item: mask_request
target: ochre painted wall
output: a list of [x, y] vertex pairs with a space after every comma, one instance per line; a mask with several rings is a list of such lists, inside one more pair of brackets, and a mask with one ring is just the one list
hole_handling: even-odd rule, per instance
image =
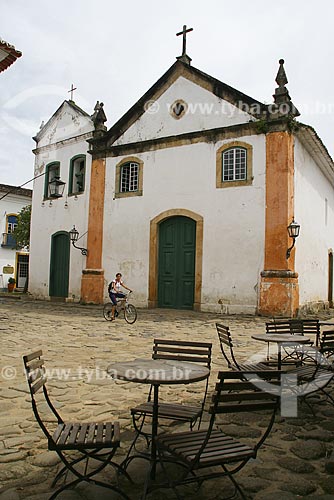
[[295, 272], [295, 249], [292, 250], [290, 258], [286, 259], [286, 249], [291, 246], [292, 241], [288, 234], [287, 227], [290, 223], [294, 215], [294, 139], [292, 133], [285, 131], [267, 133], [266, 139], [266, 211], [265, 234], [265, 249], [264, 270], [261, 274], [259, 301], [259, 313], [265, 315], [275, 315], [294, 316], [299, 306], [299, 297], [298, 276]]
[[83, 270], [81, 286], [81, 301], [85, 303], [94, 303], [96, 304], [103, 303], [104, 273], [102, 266], [103, 223], [105, 183], [105, 159], [93, 159], [91, 169], [91, 177], [89, 207], [88, 228], [87, 243], [88, 253], [86, 263], [86, 269]]

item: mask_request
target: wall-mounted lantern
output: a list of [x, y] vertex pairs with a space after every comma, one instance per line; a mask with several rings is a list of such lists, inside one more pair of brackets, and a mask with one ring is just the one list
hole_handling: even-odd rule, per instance
[[70, 232], [69, 233], [70, 237], [70, 241], [72, 242], [73, 247], [78, 249], [81, 250], [81, 254], [86, 256], [88, 254], [88, 250], [84, 248], [76, 246], [75, 244], [78, 240], [79, 236], [79, 233], [76, 229], [74, 225]]
[[286, 255], [286, 259], [289, 259], [291, 252], [295, 244], [295, 240], [299, 235], [300, 230], [300, 226], [296, 221], [295, 223], [294, 217], [292, 221], [287, 228], [289, 236], [294, 239], [293, 240], [292, 246], [287, 249]]

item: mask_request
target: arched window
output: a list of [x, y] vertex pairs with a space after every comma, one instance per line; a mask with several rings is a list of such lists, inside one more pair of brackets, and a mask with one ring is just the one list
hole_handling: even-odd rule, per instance
[[45, 175], [44, 194], [44, 198], [49, 198], [49, 182], [50, 182], [56, 178], [60, 178], [60, 163], [58, 162], [53, 162], [45, 166]]
[[85, 177], [86, 159], [85, 155], [77, 155], [70, 160], [69, 177], [69, 184], [68, 193], [69, 195], [74, 194], [79, 194], [84, 192], [85, 186]]
[[252, 174], [252, 146], [246, 143], [239, 141], [234, 141], [223, 145], [217, 152], [216, 167], [216, 188], [248, 185], [252, 184], [253, 177]]
[[223, 152], [222, 157], [222, 182], [230, 181], [247, 180], [247, 149], [239, 147], [234, 147], [227, 150]]
[[134, 157], [126, 158], [116, 165], [115, 195], [116, 198], [122, 197], [135, 196], [141, 196], [143, 193], [143, 162], [139, 159]]
[[120, 192], [133, 192], [138, 190], [139, 180], [139, 164], [135, 162], [129, 162], [121, 165], [120, 180]]

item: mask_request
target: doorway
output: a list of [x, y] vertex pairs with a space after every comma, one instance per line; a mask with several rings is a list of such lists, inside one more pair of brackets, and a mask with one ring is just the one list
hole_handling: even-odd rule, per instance
[[194, 301], [195, 279], [196, 230], [196, 223], [193, 219], [183, 216], [175, 216], [167, 219], [159, 224], [158, 280], [158, 307], [181, 309], [193, 309]]
[[333, 308], [333, 252], [334, 251], [330, 250], [328, 256], [328, 299], [329, 307]]
[[49, 277], [49, 293], [50, 297], [64, 299], [68, 297], [69, 277], [70, 244], [69, 233], [65, 231], [61, 231], [52, 235], [51, 240], [50, 276]]

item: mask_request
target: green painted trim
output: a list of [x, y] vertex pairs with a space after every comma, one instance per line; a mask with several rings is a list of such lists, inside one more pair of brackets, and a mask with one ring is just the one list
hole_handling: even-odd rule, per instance
[[45, 167], [45, 174], [44, 193], [44, 199], [49, 199], [48, 192], [49, 176], [49, 172], [51, 168], [51, 167], [56, 166], [59, 168], [59, 177], [60, 175], [60, 162], [56, 161], [55, 161], [48, 163]]
[[[86, 163], [86, 155], [82, 154], [80, 154], [73, 156], [70, 160], [69, 172], [68, 191], [68, 195], [74, 195], [83, 193], [85, 191]], [[78, 159], [83, 159], [84, 161], [83, 183], [83, 191], [73, 192], [73, 174], [74, 162]]]
[[[70, 257], [70, 239], [69, 232], [65, 231], [58, 231], [51, 235], [50, 261], [49, 276], [49, 296], [59, 296], [57, 292], [58, 292], [54, 276], [57, 273], [67, 271], [67, 275], [65, 277], [65, 283], [64, 290], [65, 294], [61, 297], [68, 297], [69, 281]], [[64, 248], [66, 253], [65, 266], [57, 266], [55, 259], [55, 241], [57, 237], [62, 235], [66, 236], [66, 249], [64, 245]]]

